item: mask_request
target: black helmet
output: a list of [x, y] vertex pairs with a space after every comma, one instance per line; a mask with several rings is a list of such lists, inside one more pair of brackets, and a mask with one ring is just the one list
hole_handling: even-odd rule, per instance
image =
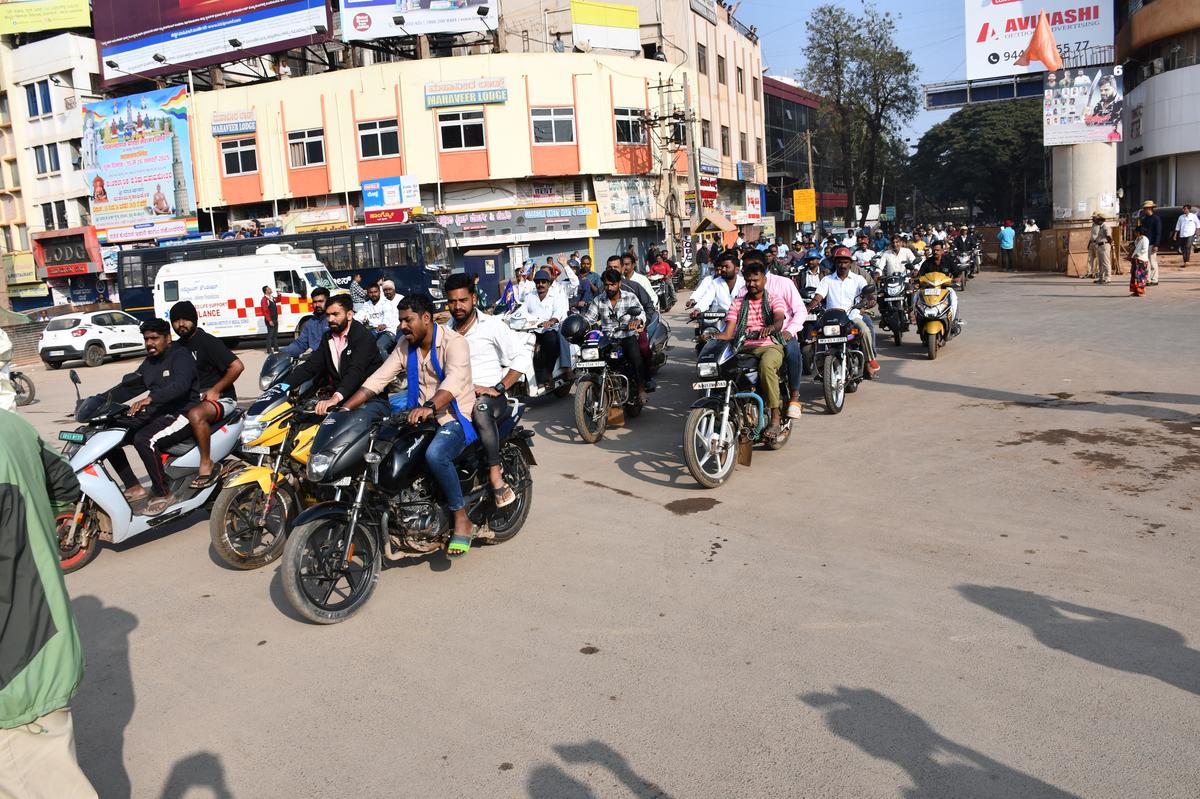
[[588, 330], [589, 326], [586, 321], [582, 316], [575, 314], [567, 317], [561, 324], [560, 331], [564, 338], [568, 341], [575, 344], [581, 344]]

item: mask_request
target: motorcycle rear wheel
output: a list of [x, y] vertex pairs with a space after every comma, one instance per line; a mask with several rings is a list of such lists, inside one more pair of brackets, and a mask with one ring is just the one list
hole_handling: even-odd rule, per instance
[[287, 538], [280, 570], [285, 595], [294, 609], [307, 620], [319, 624], [334, 624], [348, 619], [362, 608], [375, 589], [381, 568], [381, 554], [371, 533], [360, 523], [350, 536], [351, 556], [348, 568], [341, 569], [342, 548], [347, 532], [348, 519], [335, 517], [314, 520], [295, 528]]
[[837, 357], [826, 357], [824, 361], [823, 376], [823, 390], [825, 403], [829, 413], [834, 414], [840, 413], [844, 406], [845, 396], [846, 364]]
[[[585, 443], [593, 444], [603, 438], [607, 425], [607, 408], [603, 408], [605, 400], [600, 384], [594, 380], [584, 380], [577, 385], [574, 402], [574, 411], [576, 427]], [[593, 418], [594, 413], [599, 418]]]
[[266, 526], [259, 526], [258, 522], [266, 496], [257, 482], [224, 488], [218, 493], [210, 515], [210, 535], [213, 548], [222, 562], [236, 569], [245, 570], [257, 569], [272, 563], [282, 555], [286, 541], [286, 532], [291, 525], [293, 509], [299, 505], [290, 488], [280, 486], [271, 499], [272, 503]]
[[492, 534], [490, 538], [482, 539], [481, 543], [492, 545], [506, 542], [516, 536], [522, 528], [529, 515], [533, 496], [533, 484], [528, 464], [522, 452], [516, 445], [509, 443], [501, 449], [502, 470], [505, 482], [512, 488], [517, 498], [515, 502], [494, 511], [487, 524]]
[[684, 453], [686, 466], [694, 479], [704, 488], [715, 489], [724, 484], [733, 473], [736, 460], [737, 444], [730, 424], [720, 436], [724, 452], [714, 452], [708, 444], [720, 420], [716, 411], [711, 408], [695, 408], [690, 411], [685, 423], [684, 434]]
[[18, 407], [23, 407], [32, 403], [36, 395], [36, 390], [32, 380], [22, 373], [14, 372], [11, 375], [11, 381], [15, 390], [16, 398], [15, 402]]

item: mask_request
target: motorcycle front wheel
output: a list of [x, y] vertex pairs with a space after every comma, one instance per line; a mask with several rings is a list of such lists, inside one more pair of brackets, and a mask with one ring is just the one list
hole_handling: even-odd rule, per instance
[[825, 357], [823, 373], [823, 390], [825, 403], [829, 413], [834, 414], [840, 413], [844, 406], [846, 382], [846, 367], [844, 358], [832, 356]]
[[719, 432], [720, 418], [716, 410], [709, 408], [694, 408], [690, 412], [685, 423], [684, 436], [684, 452], [686, 465], [693, 478], [705, 488], [713, 489], [721, 486], [732, 474], [736, 460], [736, 440], [731, 423]]
[[[317, 624], [334, 624], [348, 619], [363, 607], [375, 588], [381, 568], [381, 554], [371, 533], [360, 523], [350, 535], [347, 518], [340, 517], [318, 519], [299, 526], [288, 536], [280, 569], [284, 592], [293, 608], [306, 619]], [[347, 545], [350, 551], [348, 565], [343, 569], [342, 562]]]
[[59, 557], [60, 567], [64, 574], [70, 574], [83, 568], [98, 556], [100, 549], [99, 533], [89, 525], [87, 516], [81, 527], [76, 529], [75, 541], [70, 544], [66, 542], [74, 513], [67, 513], [56, 516], [56, 539], [59, 544]]
[[937, 356], [939, 343], [937, 334], [930, 333], [925, 336], [925, 343], [927, 351], [928, 360], [935, 360]]
[[894, 345], [898, 347], [901, 346], [903, 333], [898, 324], [892, 331], [893, 337]]
[[[259, 568], [275, 561], [282, 554], [286, 540], [286, 531], [290, 526], [293, 510], [299, 505], [290, 488], [281, 485], [271, 497], [263, 493], [257, 482], [220, 489], [210, 514], [210, 537], [214, 551], [224, 563], [236, 569], [247, 570]], [[271, 504], [266, 515], [265, 524], [260, 524], [265, 503], [269, 500]]]
[[578, 383], [574, 401], [574, 412], [577, 429], [585, 442], [591, 444], [598, 442], [604, 435], [607, 425], [607, 415], [606, 399], [599, 381], [588, 379]]
[[23, 407], [32, 403], [36, 395], [36, 390], [32, 380], [22, 373], [16, 372], [12, 372], [11, 379], [15, 393], [15, 404], [19, 407]]

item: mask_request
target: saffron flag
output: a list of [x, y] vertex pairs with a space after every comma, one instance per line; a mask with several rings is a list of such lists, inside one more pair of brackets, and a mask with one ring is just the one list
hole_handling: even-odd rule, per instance
[[1056, 44], [1046, 12], [1042, 10], [1032, 37], [1022, 56], [1015, 62], [1015, 66], [1029, 66], [1032, 60], [1042, 61], [1048, 71], [1055, 71], [1063, 69], [1063, 63]]

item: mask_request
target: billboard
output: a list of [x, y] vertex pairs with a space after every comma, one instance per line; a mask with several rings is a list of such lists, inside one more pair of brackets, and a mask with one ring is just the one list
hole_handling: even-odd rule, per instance
[[657, 203], [655, 189], [656, 179], [639, 176], [598, 176], [593, 177], [593, 183], [601, 226], [615, 225], [636, 226], [648, 224], [651, 220], [660, 219], [662, 215]]
[[[149, 76], [180, 73], [189, 68], [224, 63], [258, 54], [268, 54], [329, 39], [331, 19], [326, 0], [208, 0], [204, 2], [145, 0], [95, 0], [93, 10], [95, 35], [105, 84], [129, 80], [132, 73]], [[322, 26], [327, 33], [316, 33], [316, 25]], [[230, 45], [230, 40], [238, 40], [239, 46]]]
[[10, 34], [72, 28], [85, 28], [91, 25], [90, 6], [88, 0], [0, 0], [0, 34]]
[[[342, 0], [340, 14], [342, 37], [345, 41], [366, 40], [424, 34], [477, 32], [488, 34], [498, 26], [498, 3], [493, 0]], [[479, 9], [486, 6], [489, 11], [485, 16], [480, 16]], [[402, 26], [393, 20], [403, 18]]]
[[421, 206], [420, 184], [416, 178], [407, 175], [366, 180], [361, 182], [364, 217], [368, 225], [407, 221], [410, 210]]
[[197, 230], [195, 189], [191, 155], [187, 88], [171, 86], [158, 90], [85, 104], [82, 145], [84, 170], [89, 192], [92, 221], [102, 242], [111, 243], [184, 236]]
[[1114, 40], [1113, 4], [1082, 0], [965, 0], [966, 56], [966, 78], [973, 80], [1043, 72], [1044, 68], [1037, 61], [1026, 67], [1015, 66], [1031, 39], [1041, 10], [1045, 9], [1059, 52], [1064, 58], [1095, 47], [1111, 46]]
[[1043, 121], [1044, 146], [1069, 145], [1090, 142], [1122, 142], [1123, 83], [1122, 78], [1123, 69], [1119, 64], [1097, 67], [1068, 69], [1047, 73], [1044, 84]]

